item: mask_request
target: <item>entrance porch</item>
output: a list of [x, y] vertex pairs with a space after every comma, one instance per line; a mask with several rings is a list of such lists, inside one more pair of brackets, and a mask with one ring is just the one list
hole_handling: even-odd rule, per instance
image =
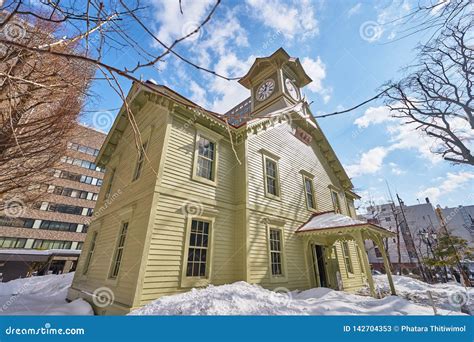
[[[305, 252], [308, 268], [314, 274], [312, 286], [329, 287], [342, 290], [346, 287], [341, 276], [340, 264], [344, 265], [345, 271], [349, 274], [354, 273], [354, 262], [358, 261], [362, 275], [367, 282], [372, 296], [377, 296], [368, 257], [364, 244], [364, 240], [372, 240], [379, 249], [382, 255], [386, 272], [392, 295], [397, 295], [392, 277], [389, 260], [383, 244], [383, 239], [395, 236], [394, 233], [376, 225], [365, 222], [333, 212], [325, 212], [314, 215], [295, 232], [304, 239]], [[341, 242], [340, 253], [336, 252], [336, 242]], [[338, 256], [344, 258], [343, 262], [338, 261]]]

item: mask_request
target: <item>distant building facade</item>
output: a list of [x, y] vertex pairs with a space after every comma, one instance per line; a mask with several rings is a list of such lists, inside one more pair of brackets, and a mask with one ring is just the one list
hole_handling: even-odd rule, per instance
[[[377, 224], [397, 234], [397, 236], [386, 240], [385, 244], [390, 260], [396, 271], [401, 268], [409, 271], [417, 269], [419, 260], [432, 256], [438, 235], [445, 233], [434, 208], [427, 197], [424, 203], [413, 205], [406, 205], [402, 204], [402, 208], [391, 203], [367, 207], [367, 214], [362, 215], [367, 221]], [[450, 234], [460, 237], [472, 243], [474, 235], [474, 206], [459, 207], [442, 209], [443, 218]], [[366, 249], [369, 256], [369, 260], [375, 269], [379, 270], [383, 269], [383, 260], [379, 249], [370, 241], [366, 241]]]
[[23, 207], [18, 212], [12, 213], [6, 211], [0, 214], [0, 280], [4, 281], [27, 276], [33, 273], [44, 274], [53, 272], [58, 273], [64, 273], [74, 270], [92, 215], [104, 174], [104, 170], [96, 165], [94, 161], [105, 138], [105, 134], [82, 125], [78, 125], [68, 143], [66, 153], [54, 169], [50, 170], [50, 175], [46, 184], [37, 185], [42, 193], [33, 204]]
[[448, 231], [452, 234], [460, 237], [468, 241], [473, 245], [474, 239], [474, 205], [467, 206], [460, 206], [451, 208], [447, 208], [441, 209], [443, 217], [447, 227]]

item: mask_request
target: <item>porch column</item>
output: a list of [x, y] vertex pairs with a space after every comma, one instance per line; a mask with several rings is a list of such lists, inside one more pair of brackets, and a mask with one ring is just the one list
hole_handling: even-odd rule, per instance
[[367, 280], [369, 285], [370, 292], [372, 297], [376, 297], [375, 287], [367, 254], [365, 249], [364, 240], [360, 231], [358, 231], [352, 234], [351, 234], [354, 238], [355, 241], [357, 245], [361, 251], [361, 256], [364, 268], [366, 271]]
[[396, 295], [396, 292], [395, 287], [393, 281], [390, 265], [389, 261], [383, 242], [379, 236], [374, 236], [373, 241], [375, 242], [379, 249], [382, 255], [387, 276], [391, 292], [392, 295]]

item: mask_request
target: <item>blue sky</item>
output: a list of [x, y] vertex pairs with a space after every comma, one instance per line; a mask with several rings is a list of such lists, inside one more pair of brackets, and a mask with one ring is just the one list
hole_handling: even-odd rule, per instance
[[[341, 0], [320, 1], [247, 0], [243, 1], [224, 1], [213, 18], [197, 36], [179, 46], [178, 51], [195, 62], [229, 76], [242, 76], [256, 57], [269, 55], [281, 46], [293, 56], [299, 57], [313, 82], [303, 89], [315, 115], [353, 106], [375, 95], [382, 84], [401, 75], [400, 69], [415, 59], [413, 48], [428, 37], [429, 31], [401, 39], [403, 27], [397, 19], [413, 9], [415, 1], [405, 0], [358, 1]], [[386, 181], [390, 184], [393, 193], [398, 192], [407, 204], [415, 204], [428, 196], [435, 205], [452, 206], [474, 204], [474, 171], [472, 167], [451, 165], [429, 152], [433, 142], [426, 140], [400, 121], [392, 119], [380, 102], [373, 102], [349, 114], [318, 120], [342, 163], [352, 178], [357, 191], [363, 198], [365, 205], [369, 201], [380, 203], [388, 200]], [[144, 78], [151, 78], [170, 87], [206, 108], [222, 113], [249, 96], [247, 90], [235, 81], [226, 81], [196, 70], [174, 58], [170, 57], [158, 67], [140, 71]], [[178, 1], [164, 0], [147, 0], [149, 7], [147, 22], [159, 37], [168, 42], [193, 30], [212, 7], [213, 1], [183, 1], [184, 16], [179, 13]], [[119, 110], [107, 111], [121, 106], [120, 98], [103, 82], [96, 82], [92, 89], [96, 96], [87, 106], [88, 111], [81, 117], [83, 122], [107, 131]], [[105, 60], [119, 66], [132, 66], [137, 62], [133, 51], [126, 50], [110, 52]], [[138, 40], [149, 40], [149, 49], [158, 49], [149, 37], [132, 27], [131, 31]], [[122, 85], [126, 90], [131, 85], [127, 80]]]

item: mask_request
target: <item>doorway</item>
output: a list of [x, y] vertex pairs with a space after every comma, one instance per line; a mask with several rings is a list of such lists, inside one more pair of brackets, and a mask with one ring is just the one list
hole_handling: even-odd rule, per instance
[[319, 287], [329, 287], [328, 282], [326, 269], [325, 254], [325, 249], [322, 245], [313, 244], [311, 249], [312, 249], [313, 264], [315, 277], [316, 277], [316, 282]]

